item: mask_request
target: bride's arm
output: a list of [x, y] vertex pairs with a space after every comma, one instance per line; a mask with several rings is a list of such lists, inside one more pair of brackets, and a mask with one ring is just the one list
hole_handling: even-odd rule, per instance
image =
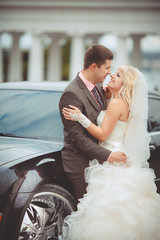
[[[104, 119], [101, 127], [99, 127], [94, 124], [89, 122], [88, 127], [86, 127], [87, 131], [93, 136], [97, 139], [102, 142], [110, 135], [114, 128], [118, 120], [122, 113], [122, 105], [120, 100], [118, 99], [113, 99], [109, 104], [107, 110], [106, 110]], [[63, 113], [66, 119], [70, 120], [74, 120], [74, 116], [76, 113], [76, 116], [80, 115], [81, 113], [78, 108], [77, 108], [73, 106], [69, 106], [73, 108], [72, 109], [66, 108], [63, 109]], [[84, 115], [85, 119], [87, 119]]]

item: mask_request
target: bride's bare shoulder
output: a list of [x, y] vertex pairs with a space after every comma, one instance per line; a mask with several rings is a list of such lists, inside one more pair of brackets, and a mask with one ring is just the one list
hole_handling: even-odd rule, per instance
[[128, 107], [124, 101], [122, 99], [118, 98], [113, 98], [115, 99], [112, 99], [109, 103], [107, 107], [107, 111], [106, 109], [107, 112], [113, 111], [111, 112], [115, 111], [120, 114], [121, 114], [128, 111]]
[[108, 109], [110, 107], [121, 107], [126, 105], [124, 101], [120, 98], [115, 98], [111, 100], [110, 101], [108, 105]]

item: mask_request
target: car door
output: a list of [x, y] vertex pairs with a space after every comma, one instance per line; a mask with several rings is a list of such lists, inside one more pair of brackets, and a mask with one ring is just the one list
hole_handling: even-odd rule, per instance
[[150, 95], [149, 98], [149, 116], [148, 127], [149, 133], [151, 137], [150, 147], [150, 151], [151, 155], [149, 161], [150, 167], [154, 169], [156, 176], [156, 178], [157, 192], [160, 193], [160, 95], [156, 94], [154, 95]]

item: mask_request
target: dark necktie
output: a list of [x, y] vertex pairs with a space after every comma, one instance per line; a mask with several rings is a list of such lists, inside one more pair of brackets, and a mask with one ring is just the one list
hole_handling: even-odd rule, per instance
[[97, 101], [103, 110], [103, 102], [99, 95], [97, 90], [96, 87], [96, 85], [91, 91], [95, 97]]

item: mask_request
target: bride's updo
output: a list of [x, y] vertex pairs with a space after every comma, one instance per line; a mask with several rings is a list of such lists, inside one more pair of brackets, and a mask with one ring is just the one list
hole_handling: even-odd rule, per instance
[[136, 69], [132, 66], [128, 66], [124, 65], [119, 68], [123, 71], [124, 76], [123, 84], [119, 92], [119, 97], [120, 97], [130, 106], [131, 103], [133, 90], [135, 81], [137, 77], [137, 73]]

